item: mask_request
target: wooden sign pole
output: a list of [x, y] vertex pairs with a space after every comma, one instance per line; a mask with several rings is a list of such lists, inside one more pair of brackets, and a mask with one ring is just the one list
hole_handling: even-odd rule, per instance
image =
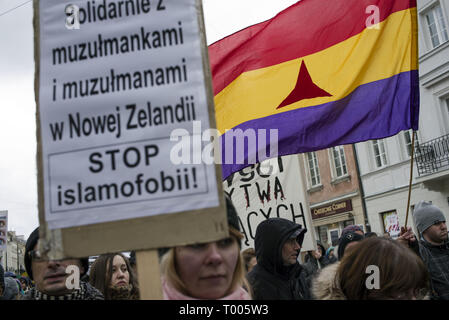
[[410, 173], [409, 186], [408, 193], [408, 197], [406, 211], [406, 217], [404, 226], [407, 231], [408, 216], [409, 216], [410, 203], [412, 187], [413, 173], [414, 154], [415, 148], [415, 131], [413, 130], [412, 129], [411, 156]]
[[140, 294], [140, 300], [163, 300], [161, 281], [161, 277], [158, 253], [157, 249], [150, 250], [136, 251], [136, 259], [137, 267], [138, 279]]

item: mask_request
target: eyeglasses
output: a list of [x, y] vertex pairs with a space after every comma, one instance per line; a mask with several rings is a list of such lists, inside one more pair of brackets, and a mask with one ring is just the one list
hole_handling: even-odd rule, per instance
[[77, 258], [70, 258], [70, 257], [62, 259], [53, 260], [43, 256], [40, 252], [39, 250], [32, 250], [28, 252], [28, 256], [34, 261], [38, 262], [45, 261], [59, 261], [71, 259], [79, 259]]
[[28, 252], [29, 257], [34, 261], [42, 261], [44, 260], [40, 252], [38, 251], [40, 250], [32, 250]]

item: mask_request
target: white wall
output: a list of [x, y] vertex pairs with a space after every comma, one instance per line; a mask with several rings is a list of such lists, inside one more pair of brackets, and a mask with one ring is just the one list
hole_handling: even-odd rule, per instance
[[[357, 155], [360, 169], [361, 178], [364, 190], [369, 221], [373, 232], [384, 233], [380, 213], [391, 210], [396, 210], [402, 226], [405, 221], [410, 171], [410, 160], [407, 156], [403, 134], [399, 133], [398, 135], [384, 139], [388, 165], [379, 169], [375, 168], [374, 155], [371, 141], [356, 144]], [[449, 41], [436, 48], [431, 48], [427, 40], [428, 36], [422, 14], [430, 6], [435, 4], [438, 0], [418, 0], [419, 42], [419, 54], [420, 94], [421, 98], [418, 138], [421, 143], [449, 134], [449, 118], [444, 100], [449, 97]], [[437, 180], [427, 180], [419, 177], [415, 164], [413, 170], [413, 185], [411, 197], [411, 205], [415, 204], [420, 200], [429, 200], [442, 209], [449, 220], [449, 207], [448, 203], [449, 191], [449, 167], [446, 171], [446, 176]], [[443, 10], [447, 29], [449, 34], [449, 0], [439, 0], [440, 5]], [[410, 213], [408, 226], [413, 226], [413, 220]]]

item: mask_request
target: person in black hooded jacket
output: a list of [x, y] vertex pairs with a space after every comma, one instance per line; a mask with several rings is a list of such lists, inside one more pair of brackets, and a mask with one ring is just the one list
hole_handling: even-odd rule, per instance
[[300, 225], [286, 219], [280, 218], [271, 218], [260, 223], [256, 230], [255, 243], [255, 250], [258, 263], [247, 276], [253, 291], [253, 300], [294, 300], [311, 299], [310, 292], [306, 282], [306, 270], [299, 264], [297, 260], [306, 231]]

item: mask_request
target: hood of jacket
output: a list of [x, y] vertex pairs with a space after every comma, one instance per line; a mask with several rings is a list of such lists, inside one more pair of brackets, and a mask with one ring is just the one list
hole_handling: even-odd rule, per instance
[[341, 289], [338, 281], [335, 280], [337, 271], [340, 264], [340, 262], [337, 262], [322, 269], [321, 271], [312, 283], [311, 290], [314, 298], [320, 300], [347, 300]]
[[[448, 250], [449, 250], [449, 240], [446, 240], [443, 244], [437, 245], [432, 244], [426, 240], [422, 235], [420, 239], [420, 244], [431, 250], [433, 249]], [[6, 276], [6, 273], [5, 274]]]
[[304, 235], [307, 230], [302, 228], [301, 225], [295, 223], [289, 220], [281, 218], [271, 218], [260, 223], [256, 230], [255, 245], [256, 256], [258, 264], [268, 271], [275, 274], [283, 274], [285, 269], [282, 257], [282, 248], [286, 240], [288, 240], [294, 233], [298, 232], [297, 239], [298, 243], [302, 246]]

